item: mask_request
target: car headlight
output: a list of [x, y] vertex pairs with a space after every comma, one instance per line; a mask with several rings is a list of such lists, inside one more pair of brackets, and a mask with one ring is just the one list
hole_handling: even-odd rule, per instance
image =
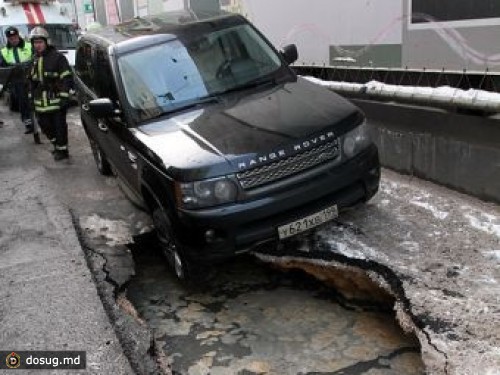
[[371, 140], [368, 134], [368, 127], [366, 122], [363, 123], [347, 133], [343, 135], [343, 151], [344, 155], [348, 158], [352, 158], [367, 147], [368, 147], [371, 142]]
[[236, 183], [227, 177], [178, 184], [178, 203], [184, 208], [193, 209], [214, 206], [234, 202], [237, 197], [238, 189]]

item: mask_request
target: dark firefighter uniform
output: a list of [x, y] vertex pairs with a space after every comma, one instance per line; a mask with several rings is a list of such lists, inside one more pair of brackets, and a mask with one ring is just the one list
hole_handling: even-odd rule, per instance
[[52, 46], [48, 45], [41, 55], [36, 55], [33, 64], [30, 75], [31, 85], [31, 95], [38, 121], [43, 132], [54, 146], [54, 157], [56, 160], [68, 157], [68, 130], [66, 120], [66, 108], [68, 104], [69, 96], [69, 90], [72, 82], [71, 71], [69, 64], [65, 56], [60, 53]]

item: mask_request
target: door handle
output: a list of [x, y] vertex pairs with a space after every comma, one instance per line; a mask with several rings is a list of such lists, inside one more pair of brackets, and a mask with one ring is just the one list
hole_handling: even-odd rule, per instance
[[108, 127], [107, 126], [104, 122], [100, 121], [98, 123], [98, 127], [101, 131], [106, 132], [108, 131]]
[[128, 152], [128, 157], [131, 163], [135, 163], [137, 159], [137, 156], [131, 152], [129, 150]]
[[89, 105], [85, 103], [81, 105], [82, 110], [87, 111], [89, 111]]
[[136, 164], [137, 157], [136, 155], [129, 151], [127, 153], [131, 166], [134, 170], [137, 170], [137, 162]]

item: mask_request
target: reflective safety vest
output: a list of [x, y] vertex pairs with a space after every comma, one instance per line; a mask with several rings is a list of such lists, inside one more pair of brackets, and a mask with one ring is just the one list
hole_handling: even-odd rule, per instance
[[60, 53], [52, 46], [48, 46], [42, 55], [35, 58], [30, 75], [31, 87], [30, 97], [33, 99], [35, 111], [40, 113], [45, 112], [50, 112], [58, 110], [69, 100], [69, 90], [72, 77], [72, 72], [66, 57]]
[[[15, 47], [11, 46], [4, 46], [1, 50], [2, 57], [6, 64], [10, 65], [14, 65], [20, 63], [28, 62], [32, 59], [33, 55], [32, 46], [30, 42], [22, 41], [23, 46], [20, 45]], [[14, 51], [16, 48], [19, 60], [20, 61], [16, 61]]]

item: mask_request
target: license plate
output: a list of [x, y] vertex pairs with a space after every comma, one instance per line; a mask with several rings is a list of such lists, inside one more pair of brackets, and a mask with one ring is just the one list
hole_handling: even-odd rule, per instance
[[332, 220], [338, 217], [338, 209], [336, 205], [334, 205], [316, 213], [306, 217], [287, 224], [282, 226], [278, 227], [278, 234], [280, 239], [282, 239], [293, 236], [318, 226], [324, 223]]

